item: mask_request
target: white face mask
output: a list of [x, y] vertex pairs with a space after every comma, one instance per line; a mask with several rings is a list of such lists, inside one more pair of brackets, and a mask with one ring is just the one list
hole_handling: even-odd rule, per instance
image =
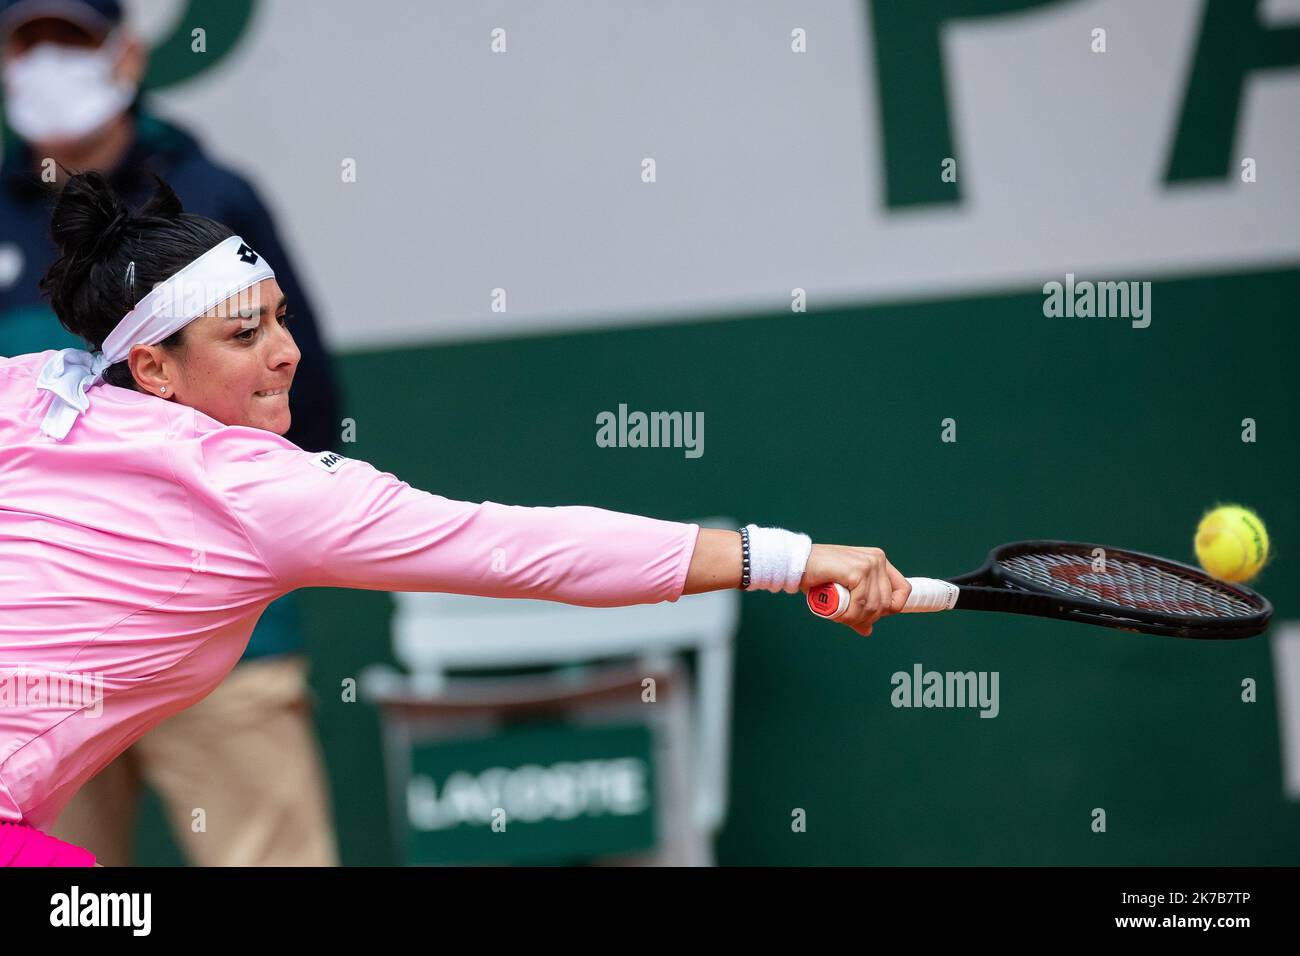
[[4, 69], [7, 118], [15, 132], [29, 142], [46, 143], [77, 140], [99, 129], [128, 107], [136, 92], [132, 84], [113, 81], [113, 69], [120, 47], [116, 36], [98, 48], [80, 48], [48, 43], [37, 45], [25, 54], [6, 63]]

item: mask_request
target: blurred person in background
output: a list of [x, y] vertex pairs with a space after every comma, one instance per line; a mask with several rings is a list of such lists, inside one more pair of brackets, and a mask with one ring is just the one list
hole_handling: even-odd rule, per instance
[[[264, 204], [244, 177], [211, 161], [191, 133], [144, 110], [139, 95], [148, 52], [125, 24], [120, 0], [0, 0], [0, 59], [9, 129], [0, 176], [0, 356], [80, 346], [60, 325], [40, 296], [38, 281], [57, 255], [49, 234], [49, 216], [58, 191], [72, 172], [100, 170], [127, 200], [140, 203], [154, 186], [151, 172], [166, 177], [190, 211], [224, 222], [276, 264], [278, 281], [293, 305], [293, 334], [302, 356], [291, 390], [292, 425], [284, 437], [308, 452], [334, 448], [340, 399], [310, 305]], [[272, 601], [256, 625], [239, 665], [211, 695], [152, 729], [79, 791], [51, 830], [55, 836], [91, 849], [105, 865], [129, 865], [141, 781], [147, 781], [159, 793], [181, 851], [195, 865], [338, 865], [338, 855], [325, 776], [314, 728], [301, 619], [294, 594]]]

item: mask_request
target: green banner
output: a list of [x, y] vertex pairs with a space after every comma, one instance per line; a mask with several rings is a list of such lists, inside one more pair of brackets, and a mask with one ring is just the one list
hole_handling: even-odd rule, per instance
[[412, 772], [405, 791], [406, 862], [411, 865], [544, 862], [569, 863], [650, 849], [656, 839], [652, 735], [647, 725], [587, 726], [560, 723], [512, 728], [490, 736], [415, 745], [412, 754]]

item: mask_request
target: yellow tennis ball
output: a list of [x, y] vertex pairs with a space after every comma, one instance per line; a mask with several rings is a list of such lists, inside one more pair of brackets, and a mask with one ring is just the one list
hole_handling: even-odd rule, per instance
[[1213, 577], [1229, 582], [1247, 582], [1255, 576], [1267, 560], [1269, 549], [1269, 539], [1264, 524], [1253, 511], [1238, 505], [1219, 505], [1204, 515], [1197, 529], [1195, 540], [1195, 552], [1202, 568]]

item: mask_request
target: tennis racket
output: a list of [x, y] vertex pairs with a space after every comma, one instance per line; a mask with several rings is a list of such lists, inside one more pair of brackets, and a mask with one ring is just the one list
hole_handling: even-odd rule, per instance
[[[1005, 544], [992, 550], [982, 568], [953, 579], [907, 578], [913, 588], [903, 612], [928, 612], [954, 609], [992, 611], [1049, 617], [1134, 632], [1200, 639], [1239, 639], [1263, 633], [1274, 611], [1269, 601], [1249, 588], [1220, 581], [1193, 567], [1140, 552], [1082, 543], [1039, 540]], [[824, 584], [808, 590], [808, 606], [818, 616], [833, 619], [842, 615], [849, 605], [849, 590], [838, 584]]]

